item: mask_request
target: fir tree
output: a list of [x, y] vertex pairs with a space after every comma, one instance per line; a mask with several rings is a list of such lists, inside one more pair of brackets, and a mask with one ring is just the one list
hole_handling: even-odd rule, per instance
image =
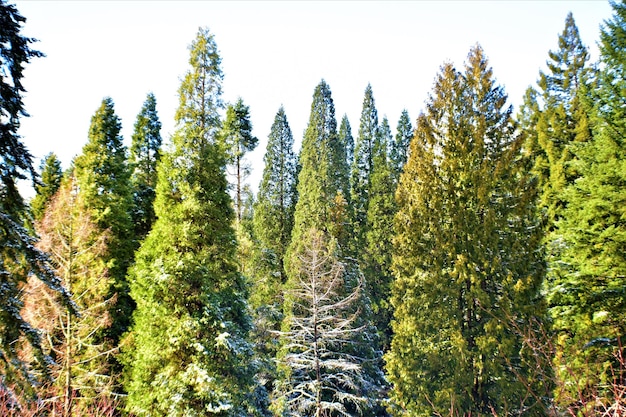
[[162, 141], [160, 133], [161, 125], [156, 108], [156, 99], [153, 93], [149, 93], [135, 122], [129, 161], [131, 173], [131, 180], [134, 203], [132, 213], [132, 218], [135, 229], [135, 240], [140, 241], [146, 236], [155, 220], [154, 203], [157, 175], [157, 165], [160, 158]]
[[246, 286], [242, 275], [238, 272], [236, 238], [232, 225], [234, 216], [225, 175], [225, 156], [218, 140], [221, 85], [222, 75], [219, 56], [213, 35], [206, 29], [200, 29], [190, 48], [190, 68], [183, 80], [179, 91], [180, 105], [177, 114], [177, 130], [173, 137], [171, 150], [163, 155], [159, 166], [155, 208], [157, 220], [138, 252], [135, 266], [130, 270], [131, 294], [137, 305], [125, 355], [127, 370], [126, 389], [128, 393], [127, 410], [139, 416], [255, 415], [258, 411], [251, 390], [254, 371], [250, 358], [252, 350], [246, 338], [251, 325], [246, 308]]
[[23, 318], [20, 312], [22, 306], [21, 289], [31, 275], [36, 277], [50, 289], [60, 294], [65, 304], [70, 305], [69, 296], [50, 267], [48, 256], [35, 247], [35, 239], [24, 226], [27, 220], [27, 208], [16, 184], [18, 180], [29, 179], [37, 183], [37, 175], [32, 164], [32, 156], [17, 134], [21, 117], [27, 116], [22, 100], [25, 89], [22, 82], [24, 66], [33, 58], [42, 57], [41, 53], [29, 47], [34, 40], [20, 34], [25, 19], [14, 6], [0, 0], [0, 86], [0, 179], [0, 275], [2, 284], [0, 294], [0, 363], [1, 385], [5, 386], [19, 383], [24, 389], [34, 382], [31, 370], [17, 355], [24, 339], [33, 351], [36, 367], [44, 371], [51, 363], [50, 359], [42, 352], [39, 333]]
[[345, 150], [346, 156], [346, 164], [345, 168], [346, 172], [341, 173], [343, 181], [347, 185], [344, 190], [344, 194], [349, 201], [350, 197], [349, 188], [350, 172], [349, 172], [354, 160], [354, 141], [350, 124], [347, 115], [344, 115], [341, 122], [338, 134], [339, 136], [339, 140]]
[[63, 174], [60, 162], [55, 153], [49, 153], [42, 161], [40, 166], [41, 172], [41, 182], [35, 185], [36, 194], [31, 203], [31, 209], [35, 220], [41, 220], [44, 214], [46, 208], [50, 200], [60, 187]]
[[392, 280], [391, 263], [393, 228], [393, 220], [396, 210], [394, 195], [395, 188], [392, 171], [387, 155], [387, 148], [392, 139], [388, 122], [386, 116], [381, 123], [380, 130], [380, 139], [373, 150], [373, 168], [370, 181], [370, 197], [366, 219], [367, 230], [366, 234], [363, 269], [371, 300], [374, 322], [377, 329], [383, 350], [388, 350], [391, 339], [390, 319], [392, 311], [389, 303], [390, 295], [390, 285]]
[[559, 331], [558, 338], [561, 357], [557, 363], [565, 385], [568, 395], [560, 399], [568, 405], [578, 404], [581, 398], [599, 403], [612, 401], [605, 388], [615, 381], [624, 381], [623, 368], [615, 359], [622, 349], [626, 332], [626, 256], [624, 252], [626, 245], [626, 226], [623, 220], [626, 216], [626, 112], [623, 105], [626, 94], [626, 63], [623, 58], [626, 47], [626, 4], [614, 2], [614, 15], [602, 28], [600, 48], [600, 70], [598, 74], [598, 87], [586, 98], [594, 103], [592, 139], [572, 146], [573, 157], [569, 165], [580, 177], [566, 186], [562, 196], [565, 208], [553, 234], [559, 245], [559, 258], [553, 261], [558, 274], [551, 289], [550, 296], [554, 326]]
[[81, 196], [80, 200], [100, 231], [110, 231], [108, 250], [102, 257], [109, 265], [109, 272], [113, 281], [109, 296], [116, 296], [116, 304], [111, 306], [112, 320], [111, 326], [106, 332], [106, 336], [117, 340], [128, 327], [133, 306], [128, 293], [128, 284], [126, 278], [126, 273], [133, 257], [134, 242], [131, 217], [132, 199], [130, 184], [130, 172], [127, 163], [126, 147], [120, 134], [121, 124], [119, 117], [115, 113], [114, 104], [111, 98], [105, 98], [92, 118], [89, 133], [89, 138], [80, 155], [74, 161], [76, 181]]
[[464, 74], [445, 64], [442, 68], [423, 114], [418, 119], [416, 131], [397, 193], [399, 208], [395, 223], [397, 232], [394, 242], [393, 268], [396, 277], [392, 292], [394, 337], [387, 358], [387, 372], [394, 387], [391, 394], [393, 414], [413, 416], [440, 413], [455, 415], [519, 413], [542, 416], [546, 410], [541, 398], [530, 395], [542, 381], [532, 379], [533, 368], [526, 362], [531, 353], [510, 326], [511, 320], [526, 326], [536, 314], [541, 318], [542, 303], [539, 291], [544, 271], [540, 247], [541, 231], [534, 213], [532, 178], [522, 169], [524, 165], [520, 159], [521, 136], [517, 136], [503, 89], [496, 85], [481, 48], [476, 47], [470, 52]]
[[228, 105], [226, 112], [226, 117], [222, 127], [221, 135], [223, 140], [226, 152], [228, 164], [232, 166], [234, 170], [233, 174], [235, 177], [235, 209], [238, 223], [241, 221], [242, 213], [242, 200], [243, 182], [249, 174], [249, 168], [246, 166], [244, 158], [246, 153], [254, 150], [258, 143], [258, 139], [252, 135], [252, 125], [250, 119], [250, 115], [249, 106], [246, 106], [240, 97], [234, 105]]
[[389, 153], [390, 165], [394, 180], [396, 184], [407, 160], [408, 151], [410, 142], [413, 136], [413, 129], [408, 112], [406, 109], [402, 111], [397, 127], [397, 132], [394, 140], [390, 142]]
[[259, 307], [263, 305], [273, 305], [281, 299], [278, 295], [281, 287], [286, 281], [286, 272], [284, 264], [284, 260], [291, 236], [294, 212], [297, 200], [296, 188], [297, 160], [293, 148], [294, 140], [283, 107], [281, 107], [276, 114], [270, 133], [264, 158], [264, 169], [254, 213], [254, 230], [259, 246], [260, 256], [255, 288], [252, 292], [255, 298], [252, 303], [253, 307]]
[[354, 160], [351, 169], [351, 176], [350, 180], [351, 188], [351, 193], [352, 227], [355, 239], [354, 246], [355, 253], [359, 253], [364, 246], [364, 242], [366, 229], [366, 219], [370, 188], [370, 179], [374, 164], [373, 151], [376, 146], [379, 139], [378, 124], [378, 116], [373, 96], [371, 85], [368, 84], [365, 91], [360, 121], [359, 131], [355, 145], [354, 156]]

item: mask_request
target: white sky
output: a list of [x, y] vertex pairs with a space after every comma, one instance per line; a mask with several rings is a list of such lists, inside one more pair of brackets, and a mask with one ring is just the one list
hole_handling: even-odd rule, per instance
[[613, 15], [608, 1], [531, 1], [259, 1], [41, 1], [25, 0], [14, 3], [27, 20], [22, 33], [41, 40], [34, 46], [48, 56], [33, 61], [25, 70], [25, 107], [32, 117], [23, 119], [20, 134], [37, 161], [52, 150], [60, 157], [65, 169], [86, 143], [90, 119], [104, 97], [110, 96], [122, 121], [124, 139], [129, 146], [134, 123], [148, 92], [155, 93], [165, 143], [173, 131], [179, 81], [187, 69], [188, 47], [200, 26], [207, 26], [214, 35], [222, 57], [224, 101], [234, 102], [239, 95], [250, 108], [255, 135], [260, 139], [258, 148], [250, 157], [254, 171], [249, 181], [256, 191], [263, 166], [262, 159], [270, 128], [279, 106], [283, 104], [298, 147], [307, 124], [314, 87], [324, 78], [332, 90], [338, 122], [347, 113], [356, 138], [365, 86], [371, 82], [380, 120], [387, 115], [393, 134], [403, 107], [407, 109], [413, 122], [420, 113], [441, 64], [448, 60], [461, 67], [470, 48], [478, 41], [485, 51], [499, 83], [504, 86], [512, 104], [519, 105], [526, 87], [536, 82], [540, 68], [544, 68], [549, 50], [555, 50], [567, 13], [572, 10], [582, 38], [596, 61], [600, 24]]

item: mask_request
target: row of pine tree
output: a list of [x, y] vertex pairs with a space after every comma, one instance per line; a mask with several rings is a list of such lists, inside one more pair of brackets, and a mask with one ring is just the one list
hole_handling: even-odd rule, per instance
[[[106, 97], [92, 117], [87, 143], [65, 171], [54, 154], [47, 155], [38, 174], [17, 132], [23, 111], [22, 65], [41, 55], [20, 32], [24, 19], [13, 5], [0, 3], [3, 60], [2, 95], [0, 214], [0, 331], [1, 407], [22, 416], [36, 404], [38, 415], [87, 416], [323, 416], [620, 415], [626, 407], [626, 364], [622, 342], [626, 326], [626, 2], [612, 2], [614, 15], [602, 26], [599, 62], [591, 63], [571, 13], [535, 87], [530, 87], [516, 116], [503, 87], [498, 85], [481, 46], [472, 47], [462, 68], [444, 62], [414, 127], [404, 110], [393, 135], [388, 119], [379, 120], [372, 87], [367, 85], [356, 136], [346, 115], [338, 125], [330, 87], [323, 79], [314, 90], [309, 121], [298, 154], [284, 108], [278, 109], [267, 142], [262, 179], [255, 197], [247, 185], [247, 154], [257, 146], [250, 120], [250, 108], [242, 101], [223, 104], [221, 61], [213, 34], [201, 28], [190, 46], [189, 67], [181, 81], [175, 133], [163, 147], [155, 96], [149, 93], [136, 120], [130, 148], [125, 147], [113, 101]], [[29, 204], [18, 194], [16, 180], [33, 177], [37, 194]]]

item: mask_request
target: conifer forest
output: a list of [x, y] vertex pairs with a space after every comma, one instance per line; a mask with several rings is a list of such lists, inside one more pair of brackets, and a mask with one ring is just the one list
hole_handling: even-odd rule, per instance
[[[301, 138], [291, 130], [285, 107], [277, 108], [267, 142], [258, 192], [251, 191], [246, 156], [258, 146], [245, 97], [231, 103], [223, 102], [221, 58], [213, 32], [205, 26], [189, 42], [187, 71], [180, 79], [174, 134], [163, 137], [157, 97], [150, 92], [136, 117], [130, 146], [125, 145], [113, 99], [104, 98], [93, 114], [85, 145], [68, 167], [52, 152], [39, 165], [17, 131], [26, 116], [24, 68], [33, 60], [46, 59], [23, 30], [28, 21], [13, 4], [0, 0], [0, 416], [114, 417], [287, 416], [327, 417], [626, 416], [626, 0], [615, 0], [600, 30], [599, 59], [594, 63], [570, 12], [546, 56], [547, 68], [527, 77], [532, 84], [515, 110], [490, 67], [488, 52], [476, 43], [461, 66], [442, 62], [419, 115], [403, 111], [398, 121], [379, 116], [373, 85], [365, 85], [360, 120], [337, 115], [330, 85], [323, 79], [313, 87], [308, 124]], [[26, 200], [16, 184], [26, 179], [34, 185], [35, 197]], [[294, 148], [294, 137], [302, 142], [298, 153]]]

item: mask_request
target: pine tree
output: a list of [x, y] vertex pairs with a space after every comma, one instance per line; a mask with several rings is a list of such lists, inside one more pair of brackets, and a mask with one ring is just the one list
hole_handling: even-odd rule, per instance
[[348, 200], [349, 204], [350, 195], [349, 191], [350, 169], [354, 161], [354, 141], [350, 124], [346, 114], [342, 118], [338, 134], [339, 136], [339, 140], [345, 150], [346, 156], [346, 163], [345, 168], [346, 172], [341, 173], [343, 181], [348, 185], [344, 190], [344, 194]]
[[250, 115], [249, 106], [246, 106], [240, 97], [235, 104], [227, 107], [225, 120], [222, 127], [221, 135], [226, 152], [228, 164], [232, 166], [234, 170], [233, 174], [235, 177], [235, 209], [238, 223], [241, 221], [242, 213], [242, 197], [243, 183], [249, 174], [249, 167], [246, 166], [244, 158], [246, 153], [254, 150], [258, 143], [258, 139], [252, 135], [252, 124], [250, 120]]
[[127, 367], [126, 389], [128, 393], [127, 410], [138, 416], [256, 415], [258, 411], [251, 396], [254, 368], [250, 359], [252, 352], [247, 336], [251, 324], [246, 307], [247, 288], [243, 276], [238, 272], [236, 238], [232, 225], [234, 216], [225, 175], [225, 156], [218, 140], [220, 99], [222, 74], [219, 55], [213, 35], [206, 29], [200, 29], [190, 48], [190, 68], [183, 80], [179, 91], [180, 105], [177, 114], [177, 129], [173, 137], [171, 150], [163, 155], [159, 166], [155, 208], [157, 220], [136, 255], [136, 264], [130, 271], [131, 294], [137, 305], [134, 315], [134, 325], [128, 337], [124, 360]]
[[563, 193], [564, 209], [553, 235], [559, 238], [559, 258], [555, 262], [559, 273], [550, 294], [555, 327], [559, 332], [559, 370], [567, 369], [560, 374], [569, 395], [560, 399], [567, 404], [578, 404], [581, 398], [598, 403], [612, 400], [603, 397], [613, 381], [623, 384], [625, 376], [614, 355], [622, 351], [626, 333], [626, 253], [626, 226], [623, 220], [626, 216], [626, 114], [623, 103], [626, 96], [626, 62], [623, 57], [626, 46], [626, 4], [614, 2], [612, 6], [615, 13], [602, 29], [600, 48], [600, 70], [598, 74], [598, 88], [586, 97], [594, 103], [592, 139], [573, 146], [571, 168], [581, 176], [567, 185]]
[[373, 170], [373, 151], [376, 146], [379, 139], [379, 133], [378, 116], [373, 96], [371, 85], [367, 85], [365, 92], [362, 109], [358, 136], [355, 144], [354, 159], [351, 169], [351, 176], [350, 180], [351, 192], [352, 227], [355, 241], [354, 244], [354, 252], [359, 253], [364, 246], [366, 218], [369, 198], [371, 174]]
[[401, 114], [397, 127], [397, 132], [394, 141], [391, 141], [389, 148], [389, 155], [391, 170], [396, 184], [407, 160], [408, 151], [410, 142], [413, 136], [413, 129], [408, 112], [405, 108]]
[[134, 241], [131, 216], [132, 202], [130, 183], [130, 172], [127, 162], [126, 148], [120, 135], [121, 125], [120, 119], [115, 113], [114, 104], [111, 98], [105, 98], [92, 118], [89, 133], [89, 138], [80, 155], [75, 159], [74, 166], [77, 184], [81, 196], [80, 200], [100, 231], [110, 230], [109, 243], [104, 259], [109, 265], [109, 273], [113, 280], [109, 295], [117, 297], [115, 305], [111, 305], [112, 322], [110, 327], [106, 332], [106, 336], [118, 340], [128, 327], [133, 307], [133, 303], [129, 296], [126, 273], [133, 257]]
[[496, 85], [482, 49], [477, 46], [470, 51], [464, 74], [459, 72], [450, 64], [445, 64], [436, 79], [434, 89], [418, 121], [408, 160], [397, 191], [398, 210], [393, 261], [395, 279], [392, 292], [392, 302], [395, 309], [393, 326], [394, 336], [387, 360], [388, 377], [394, 385], [391, 396], [393, 414], [410, 416], [440, 414], [463, 415], [544, 414], [545, 404], [528, 392], [538, 392], [540, 380], [532, 380], [533, 369], [527, 361], [532, 354], [509, 324], [528, 325], [534, 315], [542, 319], [542, 301], [539, 293], [544, 271], [540, 247], [541, 231], [536, 215], [532, 178], [523, 169], [519, 151], [524, 137], [517, 136], [503, 89]]
[[31, 275], [36, 277], [50, 289], [60, 294], [65, 305], [70, 305], [69, 295], [64, 289], [50, 267], [49, 258], [35, 246], [35, 239], [24, 226], [27, 220], [27, 208], [17, 188], [17, 180], [30, 179], [36, 184], [37, 175], [32, 164], [32, 156], [17, 134], [21, 117], [28, 116], [24, 108], [22, 97], [25, 91], [22, 81], [24, 66], [33, 58], [42, 57], [41, 53], [29, 47], [34, 40], [20, 34], [25, 19], [14, 6], [0, 0], [0, 88], [0, 179], [0, 275], [2, 284], [0, 294], [0, 373], [2, 377], [0, 385], [9, 386], [17, 383], [26, 389], [34, 381], [32, 371], [18, 356], [23, 340], [33, 350], [35, 368], [44, 372], [51, 363], [50, 358], [42, 353], [39, 334], [21, 315], [22, 300], [21, 288]]
[[25, 289], [23, 315], [43, 333], [43, 346], [46, 352], [56, 359], [51, 371], [53, 387], [46, 400], [60, 405], [56, 408], [63, 411], [63, 416], [70, 416], [82, 413], [90, 406], [94, 406], [104, 398], [111, 398], [116, 389], [117, 380], [111, 373], [110, 358], [116, 351], [111, 339], [102, 339], [97, 336], [111, 324], [110, 305], [114, 300], [110, 295], [111, 280], [103, 256], [107, 251], [108, 231], [101, 231], [80, 202], [74, 177], [70, 175], [63, 183], [48, 205], [40, 222], [35, 225], [41, 237], [38, 247], [50, 254], [55, 273], [60, 277], [64, 286], [72, 295], [78, 308], [78, 316], [60, 303], [59, 296], [36, 280], [30, 279]]
[[135, 239], [140, 242], [149, 232], [155, 220], [154, 203], [157, 175], [157, 165], [160, 158], [162, 141], [160, 133], [161, 125], [156, 108], [156, 99], [153, 93], [149, 93], [135, 122], [129, 161], [133, 198], [132, 220], [135, 228]]
[[388, 350], [391, 339], [391, 332], [390, 323], [392, 312], [389, 302], [390, 296], [390, 285], [392, 280], [391, 267], [393, 224], [396, 208], [394, 196], [395, 188], [392, 171], [387, 155], [387, 148], [392, 139], [390, 128], [386, 116], [381, 123], [379, 132], [380, 138], [373, 150], [373, 168], [370, 181], [370, 198], [367, 210], [367, 218], [366, 247], [364, 253], [363, 269], [372, 306], [374, 323], [378, 331], [380, 342], [384, 351]]
[[40, 168], [41, 170], [41, 182], [35, 185], [36, 194], [31, 203], [31, 209], [35, 220], [41, 220], [48, 204], [53, 195], [56, 193], [60, 186], [63, 174], [60, 162], [55, 153], [49, 153], [41, 162]]
[[345, 235], [344, 224], [333, 223], [332, 219], [345, 209], [346, 198], [344, 193], [345, 185], [337, 174], [346, 159], [345, 149], [341, 149], [342, 145], [338, 138], [334, 104], [328, 84], [323, 79], [319, 85], [315, 88], [309, 122], [305, 132], [299, 157], [300, 169], [297, 188], [298, 198], [294, 214], [294, 224], [289, 252], [296, 251], [301, 242], [301, 237], [308, 229], [315, 227], [336, 237]]
[[293, 219], [297, 198], [296, 188], [297, 160], [293, 149], [294, 139], [282, 106], [276, 114], [270, 133], [264, 158], [264, 167], [263, 174], [254, 211], [254, 233], [259, 245], [259, 264], [253, 291], [252, 306], [256, 308], [266, 305], [272, 305], [276, 308], [281, 299], [280, 294], [282, 285], [286, 282], [287, 277], [284, 263], [284, 259], [290, 242], [293, 225]]

